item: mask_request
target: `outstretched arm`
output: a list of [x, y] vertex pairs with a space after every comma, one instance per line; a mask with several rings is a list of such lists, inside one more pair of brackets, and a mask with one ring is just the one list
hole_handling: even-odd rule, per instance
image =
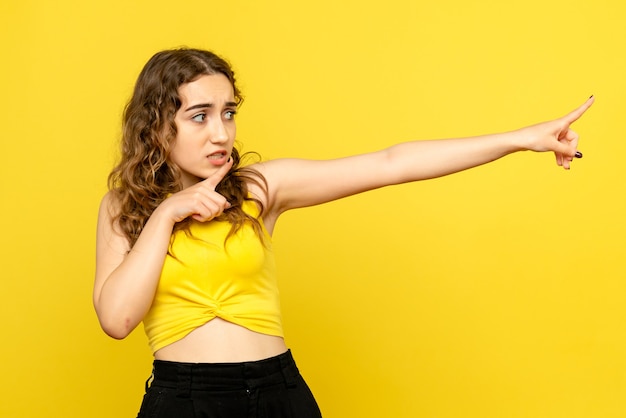
[[339, 159], [323, 161], [284, 159], [270, 161], [257, 165], [268, 181], [269, 189], [266, 217], [270, 222], [276, 219], [280, 213], [293, 208], [315, 205], [384, 186], [444, 176], [493, 161], [511, 153], [524, 150], [540, 152], [551, 151], [555, 153], [558, 165], [569, 170], [572, 159], [577, 155], [578, 136], [570, 127], [592, 104], [595, 99], [591, 97], [577, 109], [560, 118], [509, 132], [468, 138], [419, 141], [408, 142], [395, 145], [381, 151]]

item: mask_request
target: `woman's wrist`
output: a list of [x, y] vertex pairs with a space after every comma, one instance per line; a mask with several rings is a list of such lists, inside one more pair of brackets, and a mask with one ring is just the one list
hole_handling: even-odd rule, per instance
[[512, 131], [506, 133], [508, 146], [510, 147], [510, 152], [513, 153], [515, 152], [531, 150], [532, 148], [530, 145], [530, 133], [527, 128], [521, 128], [516, 130]]

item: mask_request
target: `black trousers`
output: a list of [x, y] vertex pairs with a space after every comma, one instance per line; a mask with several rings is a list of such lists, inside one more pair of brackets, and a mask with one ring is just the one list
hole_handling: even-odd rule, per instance
[[310, 390], [298, 371], [290, 351], [265, 360], [240, 363], [184, 363], [155, 360], [151, 384], [146, 383], [146, 391], [139, 413], [138, 418], [307, 418], [321, 418], [320, 410]]

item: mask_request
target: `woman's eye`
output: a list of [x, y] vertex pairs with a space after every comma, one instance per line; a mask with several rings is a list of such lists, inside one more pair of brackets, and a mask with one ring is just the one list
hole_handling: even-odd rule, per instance
[[198, 122], [203, 122], [205, 119], [206, 115], [203, 113], [199, 113], [201, 114], [194, 115], [192, 118], [193, 121]]
[[233, 120], [235, 117], [236, 112], [234, 111], [227, 111], [225, 114], [225, 118], [228, 120]]

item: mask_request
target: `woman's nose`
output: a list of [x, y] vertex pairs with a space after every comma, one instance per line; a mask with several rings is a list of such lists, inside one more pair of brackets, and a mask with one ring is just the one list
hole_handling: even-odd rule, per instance
[[214, 143], [223, 143], [227, 142], [229, 138], [229, 134], [223, 122], [221, 120], [213, 122], [210, 134], [210, 141]]

